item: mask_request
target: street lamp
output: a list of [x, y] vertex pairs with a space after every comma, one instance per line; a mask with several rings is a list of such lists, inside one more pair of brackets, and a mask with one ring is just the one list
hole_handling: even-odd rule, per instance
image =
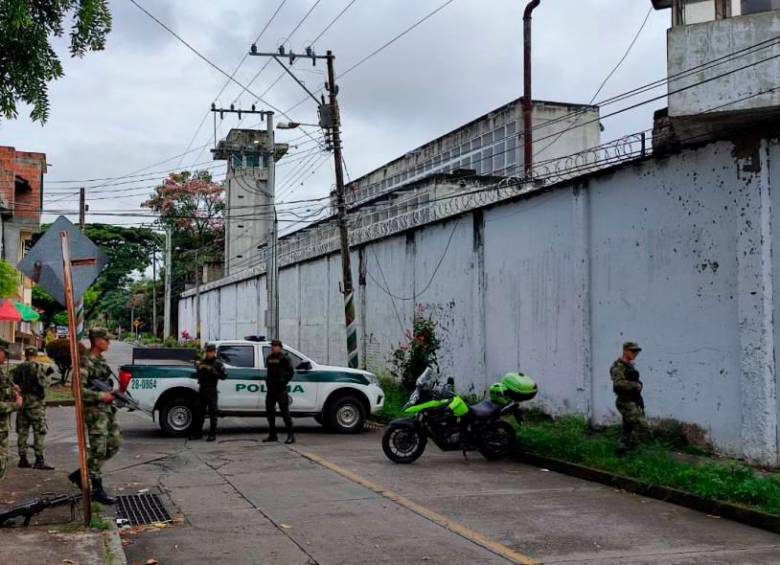
[[301, 126], [316, 127], [320, 127], [320, 124], [314, 124], [295, 122], [289, 121], [291, 122], [279, 122], [275, 125], [277, 129], [288, 130], [295, 129]]

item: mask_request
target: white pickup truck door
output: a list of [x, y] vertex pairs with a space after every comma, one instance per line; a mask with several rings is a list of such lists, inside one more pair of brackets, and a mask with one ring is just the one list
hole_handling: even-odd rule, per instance
[[[318, 385], [317, 378], [318, 374], [316, 370], [312, 371], [296, 370], [293, 379], [288, 386], [288, 391], [292, 401], [290, 405], [291, 412], [314, 412], [317, 408], [317, 401]], [[308, 360], [296, 351], [285, 348], [285, 352], [291, 361], [293, 368], [297, 367], [303, 362]], [[262, 366], [265, 367], [265, 359], [271, 352], [269, 345], [261, 347], [262, 359]], [[265, 410], [265, 377], [266, 373], [264, 369], [263, 373], [264, 385], [261, 392], [261, 409]]]
[[218, 355], [226, 367], [228, 378], [218, 384], [219, 396], [219, 409], [229, 411], [246, 411], [251, 412], [259, 410], [264, 404], [264, 396], [261, 392], [263, 381], [260, 374], [265, 372], [257, 369], [256, 350], [255, 345], [231, 344], [220, 344], [218, 348]]

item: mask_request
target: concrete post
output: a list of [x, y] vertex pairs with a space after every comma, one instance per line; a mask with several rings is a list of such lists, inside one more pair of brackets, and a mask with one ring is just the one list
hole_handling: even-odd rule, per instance
[[777, 403], [775, 378], [772, 261], [772, 235], [768, 144], [765, 140], [744, 142], [756, 144], [746, 150], [737, 162], [739, 186], [738, 191], [738, 207], [741, 211], [737, 237], [737, 306], [740, 348], [741, 388], [741, 434], [744, 457], [763, 464], [778, 464], [777, 431]]
[[593, 419], [594, 391], [592, 355], [591, 292], [591, 276], [590, 209], [589, 193], [586, 185], [582, 184], [573, 188], [572, 210], [575, 239], [573, 243], [573, 267], [577, 296], [575, 318], [579, 330], [577, 333], [579, 341], [574, 348], [577, 359], [576, 366], [578, 370], [575, 376], [577, 389], [577, 408], [579, 412], [586, 415], [589, 420]]

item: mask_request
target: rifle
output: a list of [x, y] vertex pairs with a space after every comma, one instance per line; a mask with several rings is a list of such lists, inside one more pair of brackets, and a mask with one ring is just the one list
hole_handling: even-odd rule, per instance
[[0, 512], [0, 527], [4, 526], [8, 521], [21, 516], [25, 517], [23, 524], [26, 528], [30, 523], [32, 517], [47, 508], [66, 505], [70, 505], [71, 517], [71, 521], [75, 519], [75, 509], [82, 496], [81, 494], [73, 494], [71, 495], [62, 495], [46, 498], [38, 498], [12, 507], [4, 511]]
[[113, 394], [114, 398], [114, 403], [119, 407], [127, 407], [130, 411], [137, 410], [142, 411], [153, 415], [153, 412], [144, 408], [131, 396], [129, 392], [123, 392], [119, 390], [114, 390], [112, 385], [105, 381], [95, 379], [88, 381], [88, 388], [100, 392], [108, 392]]

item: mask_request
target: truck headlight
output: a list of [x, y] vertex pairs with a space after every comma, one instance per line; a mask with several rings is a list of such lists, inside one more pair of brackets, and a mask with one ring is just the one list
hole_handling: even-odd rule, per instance
[[366, 372], [364, 375], [367, 379], [369, 382], [369, 384], [373, 384], [374, 385], [379, 386], [379, 380], [377, 376], [371, 373]]

